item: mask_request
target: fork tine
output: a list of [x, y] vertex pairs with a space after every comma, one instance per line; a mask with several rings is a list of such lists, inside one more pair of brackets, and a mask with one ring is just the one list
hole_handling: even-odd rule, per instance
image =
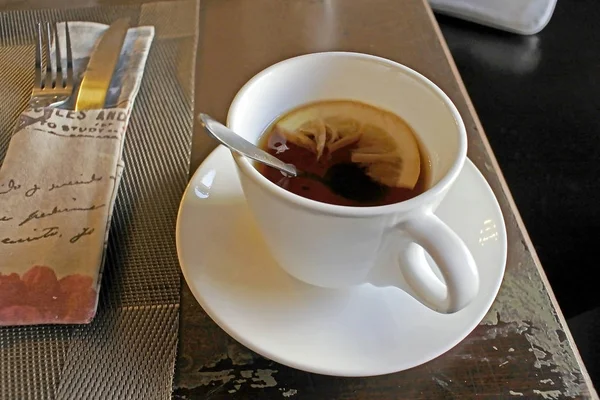
[[62, 61], [61, 56], [59, 39], [58, 32], [56, 25], [52, 25], [52, 30], [54, 34], [55, 51], [56, 65], [56, 75], [55, 86], [60, 88], [64, 87], [63, 83], [62, 70]]
[[45, 53], [46, 65], [46, 72], [45, 79], [44, 88], [53, 88], [52, 81], [52, 76], [51, 53], [51, 40], [52, 38], [50, 30], [50, 23], [46, 22], [45, 30], [46, 38], [44, 49]]
[[66, 50], [67, 73], [66, 86], [73, 86], [73, 64], [71, 47], [71, 43], [69, 29], [68, 24], [69, 23], [65, 22], [65, 28]]
[[38, 22], [37, 27], [37, 37], [35, 61], [35, 82], [34, 87], [41, 87], [42, 83], [42, 38], [41, 23]]
[[[67, 24], [65, 22], [65, 39], [67, 48], [61, 50], [60, 36], [58, 32], [58, 24], [45, 22], [37, 23], [37, 35], [35, 69], [35, 79], [29, 104], [35, 107], [59, 107], [69, 100], [73, 93], [73, 66], [71, 42]], [[66, 75], [65, 72], [65, 63], [62, 58], [66, 51]], [[52, 48], [56, 52], [52, 58]]]

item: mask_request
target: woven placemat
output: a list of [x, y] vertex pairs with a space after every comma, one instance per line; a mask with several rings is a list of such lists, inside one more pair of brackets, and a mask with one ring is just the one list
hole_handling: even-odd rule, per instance
[[35, 26], [38, 21], [82, 20], [109, 23], [120, 17], [129, 17], [132, 25], [155, 25], [156, 34], [147, 62], [144, 78], [132, 113], [124, 151], [125, 169], [114, 212], [102, 282], [98, 314], [91, 324], [75, 326], [33, 326], [0, 328], [0, 399], [166, 399], [171, 397], [173, 376], [177, 346], [180, 293], [180, 281], [174, 234], [178, 205], [187, 181], [193, 129], [193, 93], [195, 52], [197, 44], [198, 1], [153, 2], [134, 6], [15, 11], [0, 14], [0, 163], [4, 156], [18, 115], [26, 107], [33, 81]]

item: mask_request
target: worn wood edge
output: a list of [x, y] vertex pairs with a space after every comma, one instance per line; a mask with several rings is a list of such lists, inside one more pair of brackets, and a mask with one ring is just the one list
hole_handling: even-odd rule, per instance
[[456, 65], [453, 57], [433, 12], [427, 0], [422, 0], [423, 3], [431, 20], [433, 28], [439, 40], [455, 79], [464, 98], [468, 109], [474, 122], [481, 140], [494, 170], [497, 174], [500, 185], [508, 202], [509, 207], [522, 234], [527, 248], [531, 255], [535, 266], [546, 289], [559, 321], [570, 344], [573, 352], [581, 369], [581, 372], [591, 396], [595, 399], [599, 399], [598, 395], [594, 387], [593, 383], [577, 347], [561, 309], [526, 228], [497, 160], [485, 133], [482, 125]]

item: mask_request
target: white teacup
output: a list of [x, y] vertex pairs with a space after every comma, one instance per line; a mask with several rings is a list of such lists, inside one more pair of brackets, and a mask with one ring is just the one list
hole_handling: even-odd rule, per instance
[[303, 104], [325, 99], [348, 99], [361, 101], [396, 113], [411, 125], [431, 159], [431, 184], [428, 190], [416, 197], [403, 202], [378, 207], [348, 207], [321, 203], [291, 193], [269, 181], [255, 169], [253, 162], [245, 157], [234, 154], [242, 186], [249, 206], [271, 252], [282, 268], [297, 279], [320, 287], [337, 288], [363, 283], [383, 251], [384, 238], [399, 233], [398, 248], [407, 252], [418, 243], [435, 261], [445, 281], [445, 286], [432, 272], [424, 257], [405, 257], [399, 267], [414, 296], [424, 304], [438, 311], [455, 312], [467, 306], [475, 297], [479, 288], [479, 278], [473, 257], [461, 239], [433, 213], [459, 174], [466, 159], [467, 139], [465, 128], [457, 109], [446, 95], [433, 83], [415, 71], [392, 61], [370, 55], [341, 52], [326, 52], [305, 55], [282, 61], [261, 72], [244, 85], [233, 100], [228, 114], [227, 125], [255, 145], [268, 125], [280, 115]]

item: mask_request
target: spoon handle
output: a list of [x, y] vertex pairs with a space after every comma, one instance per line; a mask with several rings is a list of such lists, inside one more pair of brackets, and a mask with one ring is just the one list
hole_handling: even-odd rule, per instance
[[230, 149], [242, 155], [272, 167], [296, 178], [298, 173], [295, 166], [291, 164], [285, 163], [277, 158], [259, 148], [216, 120], [204, 113], [200, 113], [199, 117], [205, 129], [211, 136]]

